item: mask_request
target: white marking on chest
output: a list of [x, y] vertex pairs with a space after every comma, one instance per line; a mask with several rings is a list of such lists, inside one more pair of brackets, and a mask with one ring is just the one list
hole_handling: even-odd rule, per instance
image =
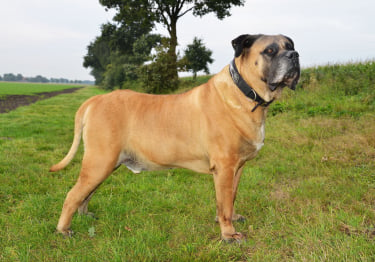
[[253, 142], [255, 143], [253, 143], [256, 149], [256, 151], [258, 151], [262, 148], [264, 144], [265, 132], [265, 126], [263, 122], [262, 124], [258, 130], [257, 139]]

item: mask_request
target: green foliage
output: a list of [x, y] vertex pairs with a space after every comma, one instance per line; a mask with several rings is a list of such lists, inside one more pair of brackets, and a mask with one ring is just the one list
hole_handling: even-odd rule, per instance
[[218, 17], [216, 18], [223, 19], [231, 15], [230, 12], [230, 8], [233, 6], [243, 6], [245, 2], [245, 0], [230, 0], [212, 1], [208, 0], [204, 1], [194, 0], [195, 6], [193, 12], [193, 14], [199, 16], [203, 16], [209, 13], [213, 13]]
[[92, 68], [91, 74], [95, 77], [97, 84], [104, 89], [112, 90], [116, 88], [121, 88], [125, 82], [138, 79], [137, 71], [138, 67], [148, 60], [150, 55], [151, 50], [160, 40], [161, 36], [149, 33], [150, 28], [144, 28], [143, 25], [136, 23], [130, 26], [122, 25], [109, 24], [103, 24], [101, 30], [101, 36], [97, 37], [88, 47], [88, 52], [84, 59], [84, 67], [88, 67]]
[[173, 91], [177, 89], [179, 80], [176, 77], [173, 71], [170, 70], [171, 64], [175, 63], [174, 62], [174, 57], [169, 54], [168, 49], [168, 39], [164, 39], [163, 43], [156, 48], [157, 54], [153, 58], [153, 62], [149, 64], [142, 66], [139, 71], [140, 73], [140, 79], [145, 92], [158, 94], [167, 93]]
[[101, 26], [101, 35], [88, 45], [88, 52], [84, 59], [84, 66], [92, 69], [91, 73], [95, 78], [98, 85], [105, 89], [112, 90], [116, 88], [121, 88], [126, 81], [132, 81], [138, 78], [136, 70], [143, 62], [147, 61], [152, 48], [160, 37], [156, 35], [149, 34], [153, 27], [153, 15], [147, 7], [149, 1], [123, 1], [121, 4], [111, 0], [101, 0], [100, 3], [108, 8], [117, 8], [118, 12], [114, 18], [115, 24], [108, 23]]
[[203, 43], [202, 39], [198, 39], [196, 36], [193, 40], [193, 43], [188, 45], [186, 51], [185, 49], [186, 69], [193, 72], [193, 78], [196, 79], [197, 72], [201, 71], [202, 70], [207, 74], [209, 74], [208, 63], [212, 63], [213, 59], [211, 58], [212, 52], [212, 51], [206, 48]]
[[103, 76], [105, 72], [107, 66], [110, 62], [110, 55], [113, 50], [111, 43], [112, 36], [116, 30], [116, 26], [108, 23], [109, 24], [103, 24], [101, 28], [101, 36], [97, 37], [94, 41], [89, 44], [87, 48], [87, 53], [84, 57], [83, 67], [87, 68], [91, 67], [91, 75], [93, 75], [96, 81], [96, 84], [101, 84], [103, 80]]
[[[99, 0], [100, 4], [109, 9], [115, 9], [117, 13], [116, 13], [114, 17], [114, 21], [128, 27], [136, 34], [133, 35], [141, 35], [145, 32], [150, 32], [154, 25], [155, 19], [155, 15], [152, 8], [151, 2], [147, 0]], [[122, 28], [125, 29], [125, 27]]]
[[[117, 56], [119, 57], [113, 56], [111, 63], [106, 66], [106, 70], [103, 74], [103, 79], [100, 85], [103, 89], [112, 90], [116, 88], [121, 88], [125, 82], [135, 80], [138, 78], [137, 71], [137, 66], [133, 64], [127, 62], [124, 56]], [[123, 63], [120, 61], [125, 61]]]
[[[92, 68], [91, 74], [95, 77], [96, 83], [105, 89], [112, 90], [124, 86], [126, 81], [134, 81], [138, 76], [134, 67], [139, 67], [148, 60], [151, 50], [158, 41], [154, 36], [148, 37], [152, 29], [155, 28], [156, 23], [160, 23], [167, 28], [169, 35], [169, 44], [167, 48], [168, 56], [162, 52], [152, 66], [143, 67], [139, 71], [145, 84], [147, 90], [151, 92], [165, 92], [161, 89], [166, 89], [165, 85], [161, 86], [162, 81], [167, 81], [167, 85], [173, 90], [178, 87], [178, 67], [176, 49], [177, 43], [177, 22], [179, 18], [190, 12], [196, 15], [201, 16], [211, 13], [215, 13], [220, 20], [230, 15], [229, 9], [233, 6], [240, 6], [244, 4], [244, 0], [228, 0], [224, 1], [196, 0], [159, 1], [135, 0], [100, 0], [100, 3], [107, 8], [116, 10], [116, 14], [114, 18], [115, 24], [107, 24], [102, 26], [101, 35], [94, 40], [88, 47], [88, 52], [85, 57], [84, 66]], [[129, 68], [133, 77], [129, 79], [126, 75]], [[159, 69], [162, 73], [162, 75], [155, 74]], [[148, 40], [142, 39], [145, 35]], [[166, 62], [163, 66], [161, 62]]]
[[22, 75], [21, 77], [17, 77], [20, 75], [17, 75], [17, 76], [12, 73], [8, 73], [4, 74], [4, 81], [21, 81], [22, 79]]
[[138, 65], [142, 65], [145, 61], [149, 61], [152, 57], [150, 53], [153, 48], [155, 48], [161, 44], [163, 39], [160, 34], [146, 34], [148, 35], [143, 35], [137, 39], [136, 40], [133, 45], [133, 52], [134, 56], [132, 57], [132, 61], [134, 61], [134, 64]]

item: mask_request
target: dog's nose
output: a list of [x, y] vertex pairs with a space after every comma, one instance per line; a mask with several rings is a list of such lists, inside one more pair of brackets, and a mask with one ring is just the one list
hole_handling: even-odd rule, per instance
[[292, 59], [296, 59], [300, 56], [299, 55], [297, 51], [287, 51], [286, 56], [287, 58]]

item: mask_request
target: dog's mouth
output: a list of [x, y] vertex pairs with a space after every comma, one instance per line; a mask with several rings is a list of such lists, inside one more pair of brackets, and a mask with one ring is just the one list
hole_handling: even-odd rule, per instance
[[285, 74], [281, 81], [277, 82], [267, 82], [267, 84], [271, 91], [275, 91], [277, 88], [281, 88], [288, 87], [293, 90], [295, 90], [297, 84], [299, 79], [300, 74], [299, 69], [295, 68]]
[[295, 51], [287, 51], [276, 57], [267, 73], [267, 79], [264, 80], [272, 92], [279, 88], [289, 87], [290, 89], [295, 90], [297, 84], [300, 76], [299, 54]]

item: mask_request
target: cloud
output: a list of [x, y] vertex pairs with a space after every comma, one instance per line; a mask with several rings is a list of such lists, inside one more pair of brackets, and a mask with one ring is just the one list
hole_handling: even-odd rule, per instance
[[183, 18], [178, 26], [180, 48], [192, 41], [194, 35], [202, 38], [209, 49], [213, 50], [213, 57], [215, 61], [210, 68], [212, 72], [217, 72], [230, 61], [233, 55], [230, 41], [238, 35], [246, 33], [253, 34], [259, 33], [272, 34], [285, 34], [294, 39], [296, 47], [301, 54], [301, 64], [306, 67], [320, 64], [375, 59], [375, 19], [372, 19], [375, 2], [368, 0], [357, 1], [351, 0], [313, 0], [309, 1], [291, 0], [278, 1], [274, 0], [255, 0], [247, 1], [244, 7], [232, 8], [232, 16], [221, 21], [211, 15], [201, 18], [191, 17]]
[[6, 0], [7, 3], [2, 5], [0, 9], [0, 30], [1, 34], [0, 49], [0, 74], [7, 72], [21, 73], [28, 76], [39, 74], [49, 77], [62, 77], [74, 79], [93, 79], [89, 74], [89, 70], [82, 68], [83, 57], [86, 53], [86, 47], [96, 36], [100, 34], [100, 24], [105, 23], [113, 15], [110, 13], [106, 13], [103, 8], [97, 1], [87, 0], [73, 1], [75, 0], [61, 0], [57, 1], [43, 0]]

